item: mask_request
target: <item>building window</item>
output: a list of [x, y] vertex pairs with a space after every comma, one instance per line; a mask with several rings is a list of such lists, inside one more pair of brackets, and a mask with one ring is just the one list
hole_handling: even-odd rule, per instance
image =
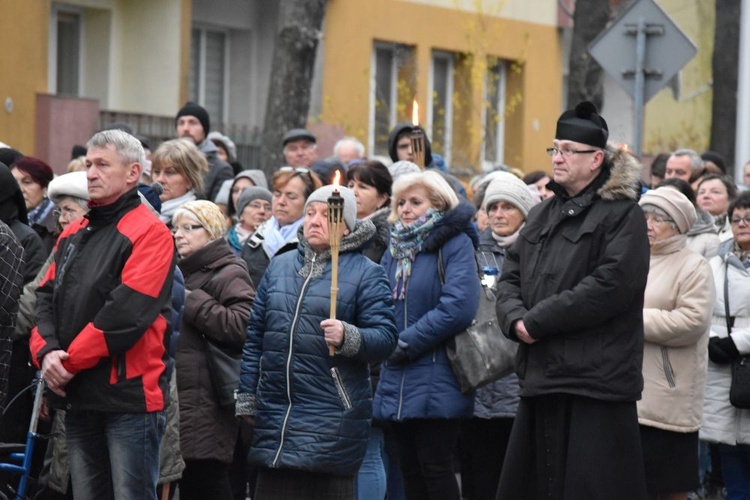
[[483, 153], [485, 168], [490, 169], [496, 165], [504, 162], [504, 118], [506, 83], [506, 63], [502, 61], [491, 61], [486, 76], [485, 95], [486, 109], [484, 116], [485, 135]]
[[452, 133], [454, 73], [454, 58], [452, 54], [443, 52], [433, 52], [430, 82], [431, 102], [428, 108], [428, 123], [429, 135], [432, 141], [432, 151], [443, 156], [447, 164], [450, 165], [451, 159]]
[[227, 86], [229, 79], [228, 70], [229, 38], [226, 32], [199, 28], [192, 29], [190, 65], [189, 94], [191, 100], [200, 104], [206, 108], [212, 121], [216, 123], [224, 123], [228, 110], [228, 90]]
[[79, 96], [80, 92], [82, 17], [81, 12], [71, 9], [54, 6], [50, 27], [49, 80], [50, 92], [67, 96]]
[[371, 64], [370, 119], [369, 127], [368, 150], [373, 155], [379, 155], [388, 156], [388, 134], [398, 121], [404, 120], [411, 111], [411, 102], [414, 95], [414, 65], [413, 48], [408, 46], [377, 42], [374, 47]]

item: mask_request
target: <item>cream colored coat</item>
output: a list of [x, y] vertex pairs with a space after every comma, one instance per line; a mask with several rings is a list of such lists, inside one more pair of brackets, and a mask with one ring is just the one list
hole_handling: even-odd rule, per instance
[[674, 432], [696, 432], [701, 426], [707, 359], [707, 347], [711, 316], [715, 295], [711, 269], [706, 259], [686, 248], [686, 235], [677, 235], [652, 245], [649, 274], [645, 293], [644, 310], [644, 332], [645, 336], [643, 366], [644, 386], [642, 398], [637, 405], [640, 424]]
[[[727, 259], [729, 284], [728, 291], [730, 313], [735, 319], [732, 337], [740, 354], [750, 354], [750, 273], [732, 252], [734, 242], [733, 238], [722, 244], [719, 249], [719, 255], [711, 259], [710, 264], [713, 271], [717, 294], [712, 319], [711, 336], [726, 337], [727, 331], [725, 313], [724, 284], [727, 274]], [[731, 382], [730, 364], [724, 365], [716, 364], [708, 360], [707, 386], [705, 395], [703, 424], [700, 433], [700, 438], [707, 441], [729, 444], [750, 444], [750, 410], [743, 410], [733, 407], [728, 399]]]

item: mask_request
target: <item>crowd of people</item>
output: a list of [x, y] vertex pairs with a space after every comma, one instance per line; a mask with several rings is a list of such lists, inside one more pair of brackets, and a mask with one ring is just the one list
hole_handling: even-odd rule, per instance
[[[161, 498], [202, 499], [498, 499], [698, 499], [713, 487], [730, 500], [750, 499], [750, 411], [731, 398], [740, 381], [734, 370], [750, 353], [750, 192], [726, 174], [721, 156], [682, 149], [655, 158], [646, 184], [640, 159], [609, 140], [607, 122], [590, 102], [561, 114], [550, 148], [551, 169], [527, 173], [504, 167], [463, 182], [451, 174], [425, 138], [424, 165], [415, 164], [411, 124], [396, 124], [389, 137], [389, 157], [366, 157], [364, 145], [348, 136], [337, 143], [332, 157], [319, 160], [315, 134], [298, 127], [283, 135], [283, 163], [270, 175], [238, 165], [232, 139], [210, 128], [210, 117], [203, 107], [189, 102], [175, 115], [175, 137], [150, 151], [148, 142], [121, 123], [105, 128], [74, 153], [67, 173], [55, 176], [47, 163], [6, 147], [0, 157], [0, 442], [23, 442], [31, 411], [30, 382], [40, 375], [48, 386], [41, 414], [45, 442], [35, 463], [35, 499]], [[462, 390], [445, 347], [474, 321], [481, 306], [496, 311], [492, 334], [506, 336], [518, 345], [514, 372], [471, 391]], [[329, 201], [341, 202], [338, 224]]]

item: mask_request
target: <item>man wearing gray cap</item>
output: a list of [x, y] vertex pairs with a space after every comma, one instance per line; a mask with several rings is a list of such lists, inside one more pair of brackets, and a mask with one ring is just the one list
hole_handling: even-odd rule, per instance
[[641, 166], [629, 152], [607, 148], [608, 127], [592, 103], [584, 102], [560, 115], [552, 147], [546, 149], [552, 158], [553, 180], [547, 185], [556, 195], [533, 208], [515, 244], [508, 248], [498, 289], [497, 312], [503, 334], [520, 343], [516, 369], [519, 379], [521, 398], [502, 471], [497, 498], [532, 499], [646, 499], [646, 492], [636, 407], [642, 391], [643, 325], [644, 293], [649, 266], [649, 244], [644, 216], [636, 201]]
[[296, 128], [286, 132], [282, 140], [284, 159], [286, 165], [294, 167], [310, 167], [318, 157], [316, 139], [315, 135], [306, 129]]

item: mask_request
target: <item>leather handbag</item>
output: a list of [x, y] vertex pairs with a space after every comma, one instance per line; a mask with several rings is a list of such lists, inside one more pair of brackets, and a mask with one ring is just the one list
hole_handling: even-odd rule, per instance
[[241, 352], [236, 352], [227, 346], [218, 343], [203, 336], [206, 347], [206, 357], [209, 370], [210, 379], [214, 390], [215, 395], [220, 406], [233, 406], [235, 403], [235, 394], [239, 386], [240, 369], [242, 356]]
[[[730, 402], [734, 407], [744, 409], [750, 409], [750, 356], [742, 356], [733, 360], [731, 371], [732, 376], [730, 388]], [[725, 316], [727, 324], [727, 329], [728, 335], [730, 335], [734, 324], [735, 317], [730, 315], [728, 286], [728, 258], [725, 265], [724, 294]]]
[[[494, 291], [496, 283], [489, 287], [483, 279], [482, 292], [478, 308], [475, 318], [470, 326], [450, 339], [446, 345], [446, 351], [462, 393], [470, 393], [480, 387], [493, 382], [513, 372], [518, 344], [505, 337], [501, 331], [497, 320], [495, 307], [496, 299]], [[438, 255], [438, 269], [441, 285], [445, 284], [445, 276], [441, 254], [439, 250]]]

